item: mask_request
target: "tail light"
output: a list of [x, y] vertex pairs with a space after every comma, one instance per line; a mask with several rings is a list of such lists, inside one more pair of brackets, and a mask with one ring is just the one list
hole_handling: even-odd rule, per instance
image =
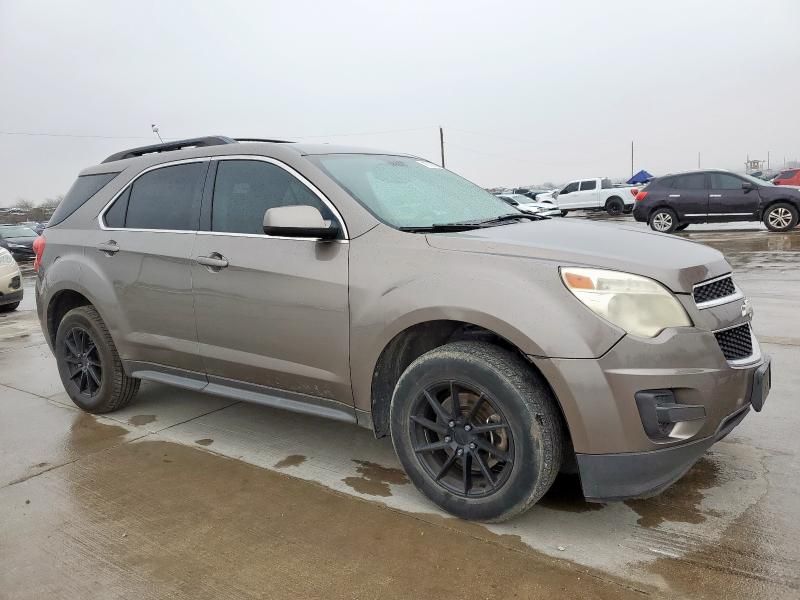
[[630, 192], [635, 198], [638, 193], [638, 189], [636, 188], [632, 188], [631, 187]]
[[35, 254], [35, 257], [33, 267], [36, 272], [38, 272], [41, 264], [42, 259], [46, 244], [46, 240], [44, 234], [42, 234], [35, 239], [32, 246]]
[[646, 191], [639, 191], [635, 196], [635, 201], [642, 201], [648, 196], [648, 192]]

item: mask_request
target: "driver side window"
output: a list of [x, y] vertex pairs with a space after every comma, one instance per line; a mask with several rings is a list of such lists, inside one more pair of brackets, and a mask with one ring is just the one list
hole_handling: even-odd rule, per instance
[[577, 191], [578, 190], [579, 182], [573, 182], [564, 187], [560, 193], [561, 194], [565, 194]]
[[285, 170], [276, 165], [267, 162], [254, 160], [219, 160], [214, 186], [211, 216], [211, 231], [232, 233], [263, 234], [263, 219], [267, 209], [279, 207], [308, 205], [318, 209], [324, 220], [330, 221], [334, 219], [332, 212], [324, 202], [305, 185]]

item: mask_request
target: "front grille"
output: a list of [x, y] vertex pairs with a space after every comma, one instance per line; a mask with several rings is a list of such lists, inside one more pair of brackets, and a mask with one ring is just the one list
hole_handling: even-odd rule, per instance
[[17, 289], [21, 286], [20, 276], [14, 276], [11, 280], [10, 284], [10, 288], [13, 289]]
[[736, 290], [731, 277], [727, 277], [713, 281], [709, 283], [699, 285], [694, 288], [693, 295], [696, 303], [701, 304], [729, 296], [734, 295]]
[[753, 355], [752, 339], [749, 324], [746, 324], [721, 331], [715, 332], [715, 336], [720, 347], [726, 359], [730, 361], [743, 359]]

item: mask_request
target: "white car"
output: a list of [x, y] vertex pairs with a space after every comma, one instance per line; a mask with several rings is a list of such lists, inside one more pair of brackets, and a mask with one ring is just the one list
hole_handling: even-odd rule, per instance
[[572, 210], [604, 210], [610, 215], [614, 216], [631, 212], [634, 204], [634, 198], [630, 191], [632, 187], [614, 187], [611, 181], [606, 178], [588, 178], [568, 182], [555, 196], [555, 200], [562, 214]]
[[526, 196], [519, 194], [498, 194], [497, 196], [506, 202], [522, 211], [538, 214], [544, 216], [562, 216], [561, 211], [552, 200], [533, 200]]
[[0, 313], [13, 311], [18, 307], [23, 297], [23, 291], [20, 270], [15, 260], [9, 251], [4, 248], [0, 247]]

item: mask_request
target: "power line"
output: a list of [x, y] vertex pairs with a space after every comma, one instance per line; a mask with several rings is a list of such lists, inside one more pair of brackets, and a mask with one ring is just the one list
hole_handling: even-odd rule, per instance
[[378, 135], [422, 131], [433, 129], [433, 127], [420, 127], [416, 128], [394, 130], [378, 131], [354, 133], [344, 133], [336, 134], [316, 135], [294, 136], [286, 136], [300, 139], [320, 138], [335, 137], [352, 137], [357, 136]]
[[0, 131], [0, 135], [28, 136], [39, 137], [55, 137], [78, 138], [111, 139], [152, 139], [152, 136], [119, 136], [97, 135], [71, 134], [32, 132]]

